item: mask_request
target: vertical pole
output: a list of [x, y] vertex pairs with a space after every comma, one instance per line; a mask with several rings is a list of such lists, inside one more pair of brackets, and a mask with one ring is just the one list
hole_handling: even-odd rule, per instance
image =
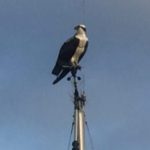
[[74, 92], [74, 140], [72, 144], [73, 147], [72, 150], [85, 150], [85, 141], [84, 130], [84, 126], [85, 122], [84, 117], [85, 116], [83, 106], [84, 108], [85, 103], [85, 99], [84, 95], [79, 95], [78, 89], [77, 87], [76, 74], [76, 70], [73, 70], [72, 72], [74, 87], [75, 91]]
[[85, 140], [84, 133], [84, 122], [85, 124], [84, 117], [84, 112], [82, 108], [79, 110], [79, 146], [80, 150], [85, 150], [85, 143], [84, 138]]
[[85, 134], [84, 136], [85, 132], [84, 129], [85, 125], [84, 127], [85, 123], [84, 114], [83, 106], [83, 102], [81, 101], [83, 101], [80, 97], [77, 102], [77, 106], [79, 107], [75, 107], [74, 116], [74, 141], [76, 141], [79, 145], [79, 149], [74, 149], [77, 150], [85, 150]]

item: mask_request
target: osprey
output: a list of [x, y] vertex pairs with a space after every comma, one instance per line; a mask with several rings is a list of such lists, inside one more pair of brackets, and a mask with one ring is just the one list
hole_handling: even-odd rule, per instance
[[58, 77], [54, 80], [53, 84], [55, 84], [67, 75], [71, 70], [70, 68], [72, 67], [76, 67], [80, 66], [78, 64], [81, 59], [84, 55], [87, 49], [88, 45], [88, 38], [86, 33], [86, 29], [85, 25], [79, 24], [81, 25], [78, 25], [74, 28], [76, 31], [75, 35], [68, 40], [63, 44], [61, 48], [55, 65], [52, 71], [52, 74], [57, 76]]

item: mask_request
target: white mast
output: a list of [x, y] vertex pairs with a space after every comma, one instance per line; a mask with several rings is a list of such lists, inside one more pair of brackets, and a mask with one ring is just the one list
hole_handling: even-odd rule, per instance
[[84, 122], [85, 124], [84, 117], [84, 112], [82, 107], [81, 105], [81, 109], [79, 111], [79, 146], [80, 150], [85, 150], [85, 138], [84, 135], [85, 137], [84, 132]]

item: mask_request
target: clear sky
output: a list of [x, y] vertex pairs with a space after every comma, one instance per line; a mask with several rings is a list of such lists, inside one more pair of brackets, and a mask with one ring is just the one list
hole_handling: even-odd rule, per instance
[[[0, 150], [67, 150], [67, 148], [72, 120], [73, 107], [72, 102], [72, 87], [65, 79], [56, 85], [52, 85], [52, 81], [56, 78], [50, 74], [55, 63], [60, 47], [64, 41], [74, 34], [73, 26], [83, 22], [87, 27], [90, 44], [86, 55], [81, 62], [83, 68], [80, 74], [84, 80], [80, 84], [85, 91], [87, 97], [86, 116], [90, 129], [94, 144], [95, 150], [150, 150], [150, 144], [150, 82], [150, 0], [50, 0], [0, 0]], [[90, 145], [88, 141], [86, 150], [90, 150]]]

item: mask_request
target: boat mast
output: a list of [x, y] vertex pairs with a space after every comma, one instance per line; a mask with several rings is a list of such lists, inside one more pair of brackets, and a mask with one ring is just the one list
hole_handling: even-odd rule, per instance
[[74, 141], [72, 143], [72, 150], [85, 150], [85, 137], [84, 133], [85, 117], [84, 108], [86, 99], [84, 95], [84, 94], [79, 95], [77, 84], [77, 80], [78, 80], [81, 78], [76, 76], [77, 70], [78, 69], [73, 69], [72, 72], [73, 81], [74, 89], [74, 116], [73, 114], [74, 120]]

